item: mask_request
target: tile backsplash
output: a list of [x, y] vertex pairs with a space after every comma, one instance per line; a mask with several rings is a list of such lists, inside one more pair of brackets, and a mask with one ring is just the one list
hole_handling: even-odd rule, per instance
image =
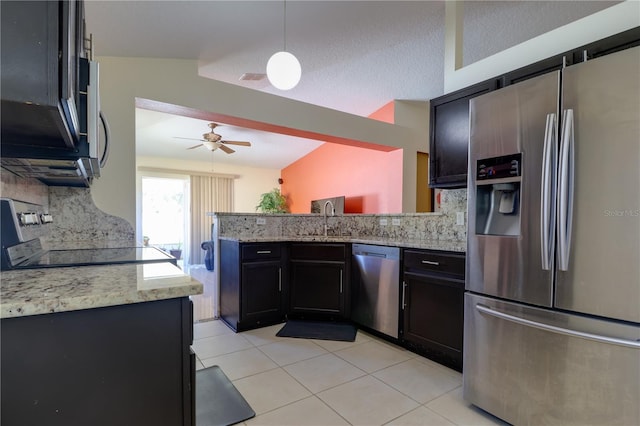
[[[337, 215], [326, 219], [329, 226], [327, 236], [378, 237], [396, 239], [421, 240], [466, 241], [466, 223], [467, 193], [466, 189], [442, 190], [441, 211], [437, 213], [371, 214], [353, 214]], [[236, 237], [240, 238], [259, 237], [318, 236], [324, 235], [324, 216], [320, 214], [256, 214], [234, 213], [214, 213], [214, 227], [219, 237]], [[463, 226], [457, 223], [457, 212], [462, 212], [465, 220]], [[258, 224], [259, 219], [265, 223]]]
[[34, 179], [23, 179], [3, 170], [0, 174], [2, 197], [9, 198], [41, 205], [53, 216], [54, 222], [49, 226], [48, 235], [43, 238], [45, 244], [51, 248], [68, 248], [77, 246], [80, 241], [84, 247], [101, 247], [131, 245], [135, 244], [135, 233], [132, 225], [124, 219], [105, 213], [96, 207], [91, 196], [90, 188], [60, 187], [49, 187]]
[[12, 199], [44, 206], [47, 209], [49, 202], [48, 187], [35, 179], [28, 179], [22, 178], [0, 168], [0, 193], [3, 198], [8, 198]]
[[[107, 214], [96, 207], [91, 196], [90, 188], [48, 187], [33, 179], [18, 178], [10, 173], [1, 171], [2, 196], [45, 206], [55, 219], [45, 242], [53, 248], [69, 248], [82, 241], [84, 246], [92, 244], [98, 247], [128, 243], [135, 244], [135, 233], [132, 225], [124, 219]], [[441, 196], [441, 211], [436, 213], [376, 214], [347, 214], [328, 217], [328, 236], [380, 237], [393, 239], [457, 241], [466, 241], [466, 226], [457, 224], [457, 212], [463, 212], [466, 225], [467, 189], [443, 190]], [[212, 213], [217, 236], [236, 237], [258, 237], [319, 236], [324, 234], [324, 218], [322, 214], [261, 214], [239, 213]], [[264, 219], [264, 224], [257, 224], [258, 218]]]
[[108, 242], [130, 241], [132, 244], [135, 240], [135, 233], [132, 225], [126, 220], [106, 213], [97, 208], [94, 203], [89, 188], [53, 187], [49, 187], [49, 211], [54, 218], [56, 226], [51, 229], [49, 240], [56, 243], [64, 243], [80, 241], [92, 241], [109, 246]]

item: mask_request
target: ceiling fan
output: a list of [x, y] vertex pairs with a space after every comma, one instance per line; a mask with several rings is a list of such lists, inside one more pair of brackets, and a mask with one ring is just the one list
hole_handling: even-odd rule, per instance
[[252, 143], [244, 141], [237, 141], [223, 140], [221, 135], [215, 133], [214, 129], [220, 125], [212, 122], [207, 125], [210, 127], [211, 131], [202, 135], [202, 139], [175, 137], [179, 139], [196, 140], [203, 141], [199, 144], [186, 149], [189, 150], [203, 146], [212, 151], [214, 151], [219, 148], [223, 151], [228, 154], [234, 153], [236, 151], [227, 146], [228, 145], [246, 146], [250, 147]]

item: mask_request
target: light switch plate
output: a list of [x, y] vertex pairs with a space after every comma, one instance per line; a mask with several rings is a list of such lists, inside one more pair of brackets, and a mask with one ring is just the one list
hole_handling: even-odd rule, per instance
[[256, 221], [257, 225], [265, 225], [266, 223], [266, 219], [264, 218], [257, 218]]
[[380, 222], [379, 222], [381, 226], [387, 226], [388, 224], [388, 220], [385, 218], [380, 219]]
[[397, 226], [399, 226], [401, 224], [401, 220], [398, 218], [393, 218], [392, 221], [392, 225]]
[[465, 221], [464, 212], [456, 212], [456, 224], [461, 226], [465, 224]]

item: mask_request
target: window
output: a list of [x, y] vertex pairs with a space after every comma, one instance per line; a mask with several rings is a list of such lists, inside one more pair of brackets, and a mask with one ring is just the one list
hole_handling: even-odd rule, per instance
[[172, 253], [176, 258], [181, 259], [187, 258], [186, 253], [189, 246], [189, 178], [175, 178], [142, 176], [142, 230], [144, 243], [157, 247]]

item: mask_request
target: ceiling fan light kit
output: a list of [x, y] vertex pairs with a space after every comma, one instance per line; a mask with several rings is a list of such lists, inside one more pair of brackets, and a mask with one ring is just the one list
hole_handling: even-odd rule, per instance
[[280, 90], [289, 90], [295, 87], [301, 79], [301, 65], [297, 58], [291, 53], [286, 51], [286, 0], [284, 2], [284, 12], [283, 16], [284, 26], [284, 50], [277, 52], [271, 56], [267, 63], [266, 72], [269, 82], [275, 87]]
[[234, 153], [236, 151], [226, 145], [233, 145], [250, 147], [252, 143], [245, 141], [240, 141], [222, 140], [222, 136], [214, 132], [214, 129], [220, 125], [211, 122], [208, 126], [210, 127], [211, 131], [202, 135], [202, 139], [197, 139], [178, 137], [179, 139], [200, 140], [200, 144], [187, 148], [187, 150], [195, 149], [203, 146], [212, 152], [219, 149], [228, 154]]

